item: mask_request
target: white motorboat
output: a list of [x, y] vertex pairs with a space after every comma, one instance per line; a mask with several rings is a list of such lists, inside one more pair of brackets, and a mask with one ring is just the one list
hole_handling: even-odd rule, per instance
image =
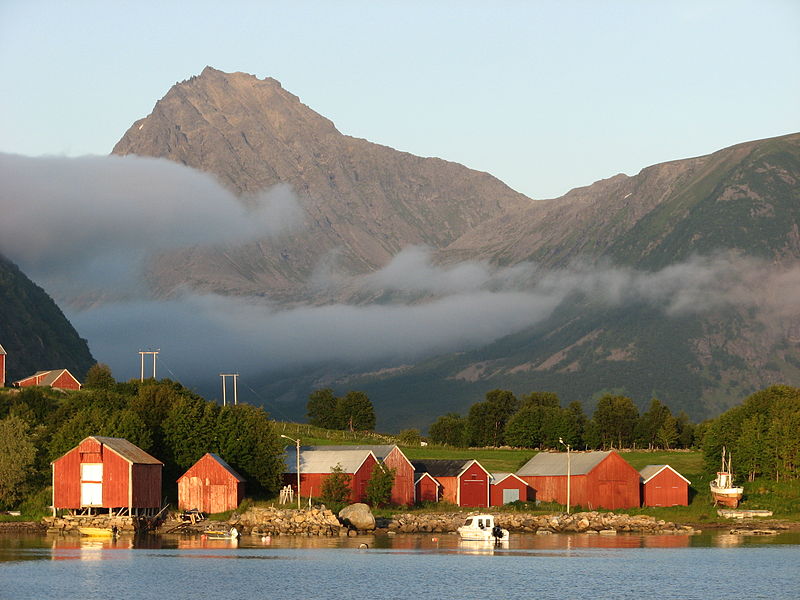
[[470, 516], [466, 519], [465, 524], [457, 529], [462, 540], [467, 541], [479, 541], [508, 542], [510, 534], [507, 530], [502, 528], [495, 524], [493, 515], [482, 514]]

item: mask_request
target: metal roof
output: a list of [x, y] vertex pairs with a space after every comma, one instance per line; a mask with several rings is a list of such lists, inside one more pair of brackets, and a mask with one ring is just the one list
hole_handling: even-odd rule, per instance
[[0, 347], [0, 355], [5, 355], [6, 353], [6, 352], [2, 346], [1, 344]]
[[239, 474], [223, 459], [215, 453], [206, 453], [236, 479], [241, 482], [247, 481]]
[[457, 477], [474, 462], [478, 463], [474, 459], [464, 460], [456, 460], [425, 459], [413, 461], [415, 474], [428, 473], [435, 477]]
[[527, 485], [527, 483], [520, 479], [519, 476], [513, 473], [500, 472], [496, 473], [490, 473], [490, 483], [493, 485], [497, 485], [509, 477], [513, 477]]
[[[331, 450], [305, 449], [301, 446], [300, 457], [300, 473], [330, 473], [332, 468], [339, 465], [345, 473], [355, 473], [370, 455], [377, 459], [371, 450], [355, 449], [345, 446], [333, 446]], [[284, 473], [297, 473], [296, 456], [296, 448], [289, 446], [286, 450]]]
[[639, 471], [643, 483], [647, 483], [652, 478], [665, 469], [669, 469], [689, 484], [691, 483], [690, 481], [669, 465], [647, 465]]
[[[532, 458], [515, 473], [519, 476], [556, 476], [567, 475], [568, 467], [567, 453], [557, 453], [541, 452]], [[569, 470], [571, 475], [583, 475], [588, 473], [607, 457], [611, 454], [612, 450], [603, 452], [569, 452]]]
[[368, 450], [372, 451], [376, 458], [382, 461], [398, 446], [394, 445], [348, 445], [344, 446], [340, 445], [316, 445], [312, 446], [301, 446], [301, 452], [308, 450], [333, 451], [342, 449], [359, 450]]
[[135, 464], [155, 464], [162, 465], [163, 463], [126, 439], [101, 436], [90, 436], [90, 438], [95, 440], [104, 446], [110, 449], [119, 455], [124, 459]]

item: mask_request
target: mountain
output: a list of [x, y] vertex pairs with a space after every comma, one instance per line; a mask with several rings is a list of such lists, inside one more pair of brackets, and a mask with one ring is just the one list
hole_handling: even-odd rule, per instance
[[309, 294], [308, 283], [323, 264], [336, 272], [349, 275], [369, 272], [383, 265], [403, 247], [415, 243], [442, 249], [474, 226], [508, 211], [529, 205], [531, 201], [490, 175], [436, 158], [423, 158], [341, 134], [332, 122], [308, 108], [272, 78], [261, 80], [245, 73], [225, 73], [206, 66], [201, 74], [173, 86], [148, 116], [135, 122], [115, 146], [112, 153], [166, 158], [215, 175], [222, 184], [241, 196], [244, 202], [277, 184], [291, 185], [304, 210], [304, 221], [298, 233], [223, 250], [198, 248], [162, 256], [149, 275], [156, 289], [165, 294], [180, 285], [226, 294], [257, 294], [278, 298], [303, 299]]
[[10, 261], [0, 254], [0, 304], [3, 316], [0, 320], [0, 343], [6, 351], [7, 384], [32, 374], [37, 371], [66, 368], [81, 381], [87, 371], [95, 362], [85, 340], [81, 338], [55, 303], [45, 291], [35, 284]]
[[[579, 400], [591, 407], [593, 398], [610, 391], [631, 395], [643, 408], [653, 396], [698, 420], [718, 415], [757, 389], [776, 383], [800, 384], [800, 301], [796, 286], [780, 287], [781, 280], [796, 280], [800, 272], [800, 134], [745, 143], [706, 156], [650, 166], [634, 177], [619, 175], [519, 211], [508, 213], [474, 228], [438, 254], [444, 263], [479, 259], [506, 266], [532, 261], [545, 267], [568, 269], [573, 260], [587, 261], [602, 273], [603, 264], [626, 265], [645, 275], [673, 266], [676, 278], [693, 256], [714, 256], [724, 251], [725, 267], [745, 269], [741, 288], [732, 289], [730, 302], [705, 310], [691, 310], [669, 315], [649, 303], [633, 298], [610, 306], [580, 293], [565, 299], [546, 321], [473, 351], [447, 355], [389, 373], [348, 376], [346, 385], [364, 389], [384, 404], [377, 409], [389, 422], [404, 421], [404, 406], [411, 402], [420, 409], [416, 423], [425, 423], [450, 410], [461, 412], [490, 389], [557, 391], [564, 401]], [[758, 265], [747, 270], [750, 258]]]

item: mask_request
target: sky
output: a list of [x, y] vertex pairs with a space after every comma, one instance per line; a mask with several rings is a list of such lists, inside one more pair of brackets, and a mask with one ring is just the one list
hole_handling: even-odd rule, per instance
[[[301, 199], [285, 186], [267, 190], [246, 207], [208, 175], [164, 160], [106, 156], [134, 121], [147, 115], [174, 83], [200, 73], [205, 66], [274, 78], [345, 133], [422, 156], [436, 156], [491, 173], [531, 198], [550, 198], [621, 172], [632, 175], [650, 164], [705, 154], [737, 143], [800, 131], [800, 2], [789, 0], [732, 1], [482, 2], [355, 2], [171, 2], [0, 0], [0, 250], [57, 300], [99, 361], [108, 363], [119, 380], [138, 376], [139, 349], [160, 348], [165, 374], [203, 392], [218, 390], [218, 373], [238, 371], [247, 387], [269, 372], [306, 368], [335, 361], [347, 368], [395, 366], [440, 353], [474, 348], [544, 320], [564, 298], [576, 292], [589, 293], [614, 306], [631, 298], [657, 305], [666, 316], [736, 304], [754, 308], [765, 325], [779, 330], [800, 296], [800, 267], [779, 273], [756, 261], [734, 261], [724, 255], [696, 258], [654, 273], [576, 265], [545, 274], [533, 263], [498, 269], [481, 262], [436, 266], [428, 247], [407, 247], [381, 270], [347, 284], [395, 300], [388, 303], [277, 306], [267, 298], [230, 298], [183, 289], [166, 299], [152, 292], [142, 266], [154, 256], [203, 244], [223, 246], [295, 232], [303, 210]], [[216, 353], [197, 353], [195, 349], [214, 346]], [[781, 290], [765, 298], [760, 290]]]
[[313, 109], [332, 120], [341, 132], [423, 156], [436, 156], [494, 174], [513, 188], [533, 198], [548, 198], [621, 172], [632, 175], [650, 164], [705, 154], [736, 143], [800, 131], [800, 3], [795, 0], [643, 2], [636, 0], [541, 2], [407, 1], [194, 1], [87, 1], [1, 0], [0, 5], [0, 152], [28, 155], [106, 155], [134, 120], [146, 116], [174, 83], [200, 73], [204, 66], [274, 78]]

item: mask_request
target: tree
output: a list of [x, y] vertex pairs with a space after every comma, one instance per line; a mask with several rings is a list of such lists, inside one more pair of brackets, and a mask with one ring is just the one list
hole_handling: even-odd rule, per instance
[[[641, 415], [636, 426], [636, 440], [639, 445], [646, 446], [651, 449], [659, 445], [658, 435], [667, 420], [672, 419], [674, 426], [674, 420], [668, 407], [655, 398], [653, 398], [648, 411]], [[677, 428], [674, 435], [677, 439]]]
[[92, 389], [107, 390], [113, 389], [116, 385], [116, 381], [109, 366], [103, 363], [95, 363], [87, 372], [84, 384], [84, 388]]
[[668, 450], [675, 444], [679, 437], [677, 425], [677, 420], [669, 413], [665, 418], [656, 435], [656, 443], [661, 447]]
[[336, 411], [336, 415], [340, 428], [352, 431], [374, 431], [376, 420], [372, 403], [368, 397], [364, 392], [356, 391], [349, 391], [345, 396], [337, 400]]
[[466, 434], [466, 420], [456, 413], [449, 413], [438, 418], [429, 428], [429, 436], [432, 442], [436, 444], [447, 445], [457, 447], [463, 447], [467, 445]]
[[379, 507], [389, 502], [391, 498], [391, 493], [395, 478], [395, 469], [388, 468], [384, 465], [379, 463], [374, 468], [366, 487], [365, 494], [368, 503], [374, 507]]
[[522, 398], [522, 408], [528, 405], [554, 407], [560, 407], [560, 400], [557, 394], [552, 392], [532, 392]]
[[0, 509], [7, 510], [15, 507], [17, 503], [27, 491], [27, 483], [32, 472], [36, 454], [36, 448], [30, 438], [29, 425], [15, 414], [0, 420]]
[[420, 431], [414, 428], [410, 428], [401, 431], [398, 436], [398, 441], [400, 445], [407, 446], [419, 446], [421, 441]]
[[599, 401], [593, 417], [603, 447], [613, 447], [615, 442], [618, 448], [623, 448], [631, 445], [638, 419], [638, 410], [630, 398], [623, 396], [613, 396], [609, 394], [602, 397]]
[[337, 400], [332, 389], [328, 388], [312, 391], [307, 402], [307, 416], [311, 425], [328, 429], [341, 429], [342, 427], [337, 418]]
[[322, 484], [321, 494], [323, 499], [330, 502], [337, 502], [341, 503], [350, 501], [351, 493], [350, 483], [352, 476], [344, 471], [340, 463], [337, 465], [331, 468], [331, 474], [326, 477]]
[[486, 393], [485, 400], [471, 405], [467, 420], [467, 428], [470, 445], [478, 446], [499, 446], [503, 444], [506, 424], [511, 417], [519, 408], [519, 402], [511, 391], [495, 389]]

